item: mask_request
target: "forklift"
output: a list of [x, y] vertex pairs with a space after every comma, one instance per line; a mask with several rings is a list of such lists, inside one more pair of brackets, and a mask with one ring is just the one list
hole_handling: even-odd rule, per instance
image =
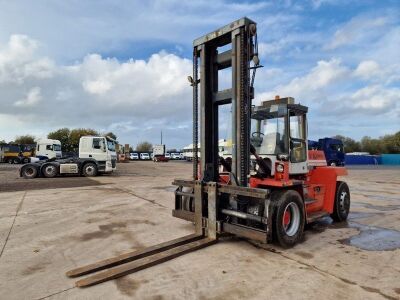
[[[347, 174], [346, 168], [327, 166], [323, 151], [307, 151], [307, 107], [294, 102], [293, 98], [278, 98], [263, 102], [258, 106], [253, 106], [254, 90], [253, 86], [256, 70], [261, 67], [258, 57], [256, 23], [248, 18], [242, 18], [195, 40], [193, 44], [193, 76], [187, 77], [193, 88], [193, 179], [175, 179], [173, 185], [177, 186], [175, 193], [175, 208], [172, 212], [173, 216], [193, 222], [195, 230], [193, 234], [87, 265], [67, 272], [67, 276], [74, 277], [95, 273], [76, 282], [79, 287], [89, 286], [120, 277], [155, 265], [218, 242], [221, 236], [231, 235], [264, 243], [275, 242], [285, 248], [294, 246], [301, 241], [305, 225], [329, 215], [336, 221], [347, 220], [350, 206], [350, 192], [346, 183], [336, 179]], [[230, 160], [220, 157], [218, 149], [219, 133], [219, 113], [223, 105], [231, 105], [232, 145]], [[232, 75], [232, 88], [219, 90], [218, 73], [229, 68]], [[200, 159], [197, 148], [200, 142]]]

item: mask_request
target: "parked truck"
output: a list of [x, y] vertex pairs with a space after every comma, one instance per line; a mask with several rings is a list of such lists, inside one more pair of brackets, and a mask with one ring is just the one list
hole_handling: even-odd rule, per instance
[[80, 138], [79, 145], [79, 156], [76, 158], [57, 159], [55, 158], [28, 163], [23, 165], [20, 170], [20, 176], [29, 179], [40, 177], [45, 177], [50, 178], [66, 174], [72, 174], [90, 177], [95, 176], [100, 173], [110, 173], [116, 169], [116, 160], [117, 158], [115, 148], [116, 141], [108, 137], [92, 136], [84, 136]]
[[153, 150], [153, 161], [156, 162], [168, 162], [169, 158], [167, 157], [166, 156], [166, 151], [164, 143], [159, 145], [154, 145]]
[[345, 162], [345, 155], [343, 142], [341, 140], [332, 138], [322, 138], [317, 141], [308, 140], [308, 145], [309, 149], [320, 150], [324, 152], [327, 163], [330, 166], [344, 166]]
[[36, 144], [36, 157], [47, 157], [48, 159], [57, 158], [62, 158], [61, 143], [59, 140], [49, 139], [39, 139]]

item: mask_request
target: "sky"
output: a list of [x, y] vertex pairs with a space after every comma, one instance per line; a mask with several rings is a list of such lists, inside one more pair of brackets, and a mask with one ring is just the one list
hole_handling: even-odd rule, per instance
[[400, 1], [344, 0], [274, 1], [171, 0], [135, 1], [110, 0], [86, 1], [77, 0], [63, 1], [14, 1], [0, 0], [0, 140], [12, 141], [17, 135], [30, 134], [38, 138], [45, 137], [48, 132], [64, 127], [75, 128], [92, 128], [102, 132], [114, 131], [121, 143], [128, 143], [134, 146], [141, 141], [159, 143], [160, 131], [168, 148], [180, 148], [191, 143], [192, 113], [192, 90], [187, 80], [192, 71], [192, 43], [194, 39], [242, 17], [246, 16], [257, 23], [260, 58], [263, 68], [258, 70], [255, 81], [255, 105], [276, 95], [293, 97], [300, 103], [309, 107], [309, 137], [313, 139], [340, 134], [356, 139], [366, 136], [376, 137], [400, 131]]

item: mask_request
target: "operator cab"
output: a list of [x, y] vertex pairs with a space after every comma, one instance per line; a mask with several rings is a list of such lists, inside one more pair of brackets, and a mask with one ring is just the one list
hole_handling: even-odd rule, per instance
[[275, 100], [263, 101], [261, 105], [253, 107], [252, 114], [252, 126], [251, 143], [255, 148], [259, 156], [262, 157], [271, 170], [271, 175], [274, 175], [274, 169], [270, 166], [274, 166], [276, 161], [289, 161], [289, 174], [304, 174], [308, 172], [307, 163], [307, 123], [306, 116], [308, 108], [299, 104], [294, 104], [294, 98], [289, 97], [285, 98], [280, 98], [277, 96]]

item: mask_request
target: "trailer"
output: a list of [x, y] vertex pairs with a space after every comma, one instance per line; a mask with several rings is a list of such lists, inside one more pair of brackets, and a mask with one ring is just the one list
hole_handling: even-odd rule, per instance
[[[307, 145], [307, 107], [295, 103], [292, 97], [263, 102], [260, 106], [252, 108], [254, 75], [256, 70], [260, 67], [257, 48], [257, 28], [255, 22], [247, 18], [242, 18], [195, 40], [193, 44], [193, 76], [188, 77], [193, 90], [193, 173], [191, 179], [177, 179], [172, 183], [176, 186], [174, 216], [194, 223], [194, 234], [168, 241], [137, 251], [129, 252], [68, 271], [66, 276], [73, 277], [89, 275], [75, 283], [80, 287], [93, 285], [133, 273], [199, 249], [210, 246], [220, 241], [220, 237], [230, 235], [265, 243], [275, 242], [284, 247], [291, 247], [302, 241], [304, 225], [329, 215], [336, 221], [345, 221], [348, 215], [350, 204], [350, 192], [346, 183], [338, 180], [338, 176], [346, 175], [346, 169], [342, 167], [314, 166], [308, 164]], [[231, 162], [220, 157], [218, 143], [219, 127], [218, 114], [220, 106], [232, 104], [231, 120], [232, 124]], [[225, 90], [218, 89], [218, 71], [231, 67], [232, 77], [232, 88]], [[268, 156], [263, 158], [258, 155], [259, 151], [265, 151]], [[255, 119], [256, 127], [251, 129], [251, 119]], [[251, 155], [255, 157], [255, 165], [251, 164]], [[201, 145], [199, 161], [198, 144]]]
[[46, 160], [42, 160], [25, 164], [21, 167], [19, 172], [20, 176], [29, 179], [40, 177], [52, 178], [61, 175], [68, 175], [95, 176], [100, 173], [112, 173], [116, 168], [116, 158], [115, 145], [116, 141], [108, 137], [84, 136], [80, 138], [79, 147], [79, 157], [73, 158], [58, 159], [54, 158]]

